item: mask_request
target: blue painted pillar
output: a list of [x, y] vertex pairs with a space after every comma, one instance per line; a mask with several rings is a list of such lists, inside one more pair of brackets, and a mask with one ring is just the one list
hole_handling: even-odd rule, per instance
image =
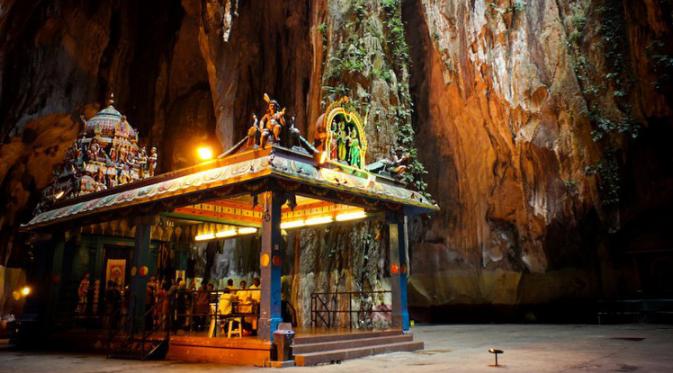
[[404, 331], [408, 331], [410, 326], [407, 302], [408, 250], [407, 215], [396, 215], [388, 217], [389, 235], [389, 248], [391, 268], [390, 267], [391, 280], [392, 302], [392, 326], [395, 328], [400, 328]]
[[264, 211], [262, 218], [261, 247], [260, 259], [261, 287], [260, 314], [258, 326], [258, 338], [264, 340], [272, 340], [273, 333], [282, 321], [281, 308], [281, 273], [282, 263], [281, 240], [282, 240], [280, 227], [281, 219], [281, 208], [283, 201], [282, 194], [277, 192], [265, 192], [260, 195]]
[[146, 290], [148, 277], [147, 272], [151, 255], [150, 250], [151, 231], [152, 225], [146, 218], [136, 224], [135, 235], [135, 245], [132, 262], [131, 275], [130, 304], [130, 310], [133, 314], [133, 330], [137, 331], [144, 330], [144, 321]]

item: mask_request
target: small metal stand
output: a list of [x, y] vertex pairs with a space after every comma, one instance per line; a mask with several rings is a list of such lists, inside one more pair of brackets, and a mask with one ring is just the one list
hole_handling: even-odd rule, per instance
[[495, 363], [494, 365], [490, 365], [488, 366], [494, 367], [498, 367], [501, 365], [498, 365], [498, 354], [504, 353], [503, 351], [498, 349], [491, 348], [487, 351], [495, 355]]

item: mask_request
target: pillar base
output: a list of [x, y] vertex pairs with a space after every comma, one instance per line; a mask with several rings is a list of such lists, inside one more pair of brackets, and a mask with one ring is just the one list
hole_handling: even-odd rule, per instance
[[273, 341], [273, 334], [278, 328], [279, 324], [283, 322], [282, 318], [272, 318], [268, 319], [264, 318], [260, 318], [258, 324], [258, 338], [264, 340]]

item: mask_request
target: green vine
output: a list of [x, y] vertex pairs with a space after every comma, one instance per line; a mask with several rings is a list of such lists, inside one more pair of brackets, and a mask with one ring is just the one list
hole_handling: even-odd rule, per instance
[[[596, 30], [600, 37], [599, 46], [603, 48], [605, 57], [603, 63], [607, 73], [601, 75], [593, 63], [589, 62], [582, 49], [587, 25], [586, 13], [591, 8], [583, 9], [578, 5], [573, 8], [566, 43], [570, 53], [575, 74], [588, 107], [588, 115], [592, 124], [591, 139], [603, 147], [603, 158], [594, 164], [586, 167], [586, 174], [598, 176], [602, 205], [607, 206], [616, 206], [620, 203], [621, 181], [618, 152], [625, 140], [638, 138], [640, 125], [633, 117], [632, 110], [629, 100], [632, 84], [624, 49], [627, 44], [623, 13], [618, 9], [623, 9], [616, 0], [605, 0], [602, 4], [593, 9], [600, 23]], [[613, 96], [616, 110], [605, 107], [605, 96]]]
[[[364, 113], [369, 112], [371, 98], [368, 93], [359, 92], [359, 96], [353, 95], [353, 89], [364, 82], [374, 79], [386, 80], [390, 87], [395, 89], [400, 102], [388, 108], [386, 116], [395, 131], [395, 150], [408, 154], [409, 158], [408, 170], [401, 179], [421, 192], [426, 193], [427, 185], [421, 178], [427, 172], [418, 158], [415, 143], [415, 132], [412, 122], [412, 103], [408, 83], [408, 69], [410, 58], [409, 50], [405, 36], [405, 27], [402, 21], [400, 0], [382, 0], [380, 4], [383, 12], [383, 36], [378, 30], [370, 28], [364, 20], [377, 16], [369, 13], [376, 9], [376, 3], [363, 0], [356, 0], [351, 3], [351, 14], [346, 15], [343, 31], [333, 37], [335, 48], [330, 55], [324, 77], [323, 86], [324, 96], [331, 102], [343, 96], [350, 96], [349, 109]], [[376, 66], [370, 61], [364, 40], [366, 35], [386, 42], [381, 45], [387, 62]]]
[[422, 178], [427, 172], [419, 159], [415, 141], [415, 130], [412, 123], [412, 109], [413, 105], [409, 89], [406, 69], [410, 65], [409, 48], [405, 36], [401, 13], [401, 0], [387, 0], [384, 9], [387, 15], [385, 28], [388, 42], [391, 47], [394, 58], [393, 67], [397, 76], [403, 77], [402, 82], [398, 86], [398, 93], [402, 104], [395, 108], [396, 148], [409, 155], [408, 172], [402, 175], [403, 181], [413, 186], [423, 194], [427, 194], [427, 184]]

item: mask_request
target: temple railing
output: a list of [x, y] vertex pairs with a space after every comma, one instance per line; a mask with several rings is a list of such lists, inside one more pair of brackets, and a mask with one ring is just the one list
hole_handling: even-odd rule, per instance
[[310, 306], [311, 314], [311, 326], [318, 328], [338, 328], [345, 327], [349, 329], [358, 328], [372, 328], [375, 326], [374, 315], [378, 313], [383, 314], [387, 318], [392, 311], [390, 307], [380, 304], [377, 306], [374, 298], [384, 296], [392, 292], [387, 290], [381, 291], [359, 291], [337, 292], [315, 292], [311, 294], [311, 302]]

